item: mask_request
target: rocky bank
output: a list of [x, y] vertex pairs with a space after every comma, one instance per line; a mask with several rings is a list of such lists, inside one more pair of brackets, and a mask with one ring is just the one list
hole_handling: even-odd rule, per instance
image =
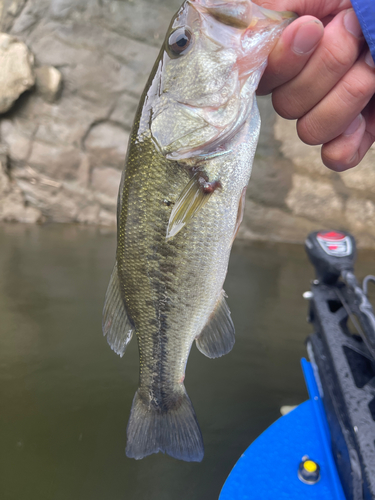
[[[33, 223], [47, 221], [115, 225], [116, 196], [131, 126], [138, 101], [172, 15], [180, 7], [181, 0], [0, 0], [0, 151], [0, 220]], [[259, 103], [263, 121], [262, 132], [248, 193], [244, 220], [238, 237], [302, 242], [309, 230], [332, 227], [352, 230], [362, 247], [375, 247], [375, 149], [371, 151], [359, 167], [343, 174], [332, 173], [321, 164], [319, 148], [304, 146], [297, 137], [294, 123], [277, 118], [268, 98], [260, 98]]]

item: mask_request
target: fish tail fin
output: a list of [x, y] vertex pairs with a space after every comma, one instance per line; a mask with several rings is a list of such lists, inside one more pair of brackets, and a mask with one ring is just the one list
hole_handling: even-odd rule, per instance
[[127, 428], [127, 438], [126, 455], [130, 458], [141, 459], [153, 453], [163, 452], [179, 460], [200, 462], [203, 458], [204, 450], [202, 436], [193, 407], [184, 387], [182, 386], [178, 393], [174, 393], [172, 398], [173, 404], [167, 404], [171, 408], [163, 409], [152, 404], [141, 397], [138, 390], [135, 395]]

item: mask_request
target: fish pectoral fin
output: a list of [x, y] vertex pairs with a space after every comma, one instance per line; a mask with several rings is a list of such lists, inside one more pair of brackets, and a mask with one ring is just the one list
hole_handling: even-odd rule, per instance
[[201, 333], [196, 339], [196, 343], [199, 350], [205, 355], [210, 358], [216, 358], [224, 355], [231, 351], [235, 342], [235, 329], [231, 317], [230, 310], [225, 299], [224, 289], [220, 298], [215, 307], [213, 312]]
[[198, 172], [195, 173], [181, 193], [173, 208], [171, 213], [167, 230], [166, 239], [169, 239], [175, 236], [194, 216], [198, 211], [202, 209], [216, 189], [221, 187], [220, 181], [209, 182], [204, 174]]
[[245, 202], [246, 196], [247, 186], [245, 186], [242, 191], [242, 193], [239, 201], [237, 217], [236, 224], [233, 237], [233, 241], [234, 241], [238, 233], [241, 224], [243, 220], [244, 213], [245, 207]]
[[103, 335], [107, 337], [107, 341], [113, 351], [122, 357], [124, 355], [126, 348], [132, 337], [134, 328], [130, 320], [127, 315], [121, 294], [117, 263], [116, 261], [107, 290], [105, 300], [102, 319], [102, 325]]

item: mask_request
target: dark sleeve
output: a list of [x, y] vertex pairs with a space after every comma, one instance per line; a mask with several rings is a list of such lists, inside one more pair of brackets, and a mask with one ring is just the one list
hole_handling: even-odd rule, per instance
[[375, 0], [351, 0], [352, 5], [355, 11], [362, 28], [363, 33], [369, 46], [373, 59], [375, 60]]

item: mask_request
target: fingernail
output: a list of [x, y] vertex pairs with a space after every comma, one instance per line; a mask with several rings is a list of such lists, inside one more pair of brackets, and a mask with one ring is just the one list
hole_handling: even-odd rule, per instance
[[344, 136], [349, 136], [355, 133], [359, 128], [362, 123], [363, 119], [363, 118], [362, 114], [359, 114], [349, 126], [343, 133]]
[[295, 53], [299, 55], [306, 54], [313, 50], [317, 44], [318, 44], [322, 37], [324, 30], [323, 24], [319, 20], [314, 20], [301, 25], [298, 29], [293, 42], [292, 48]]
[[365, 58], [365, 63], [372, 68], [375, 68], [375, 65], [374, 60], [371, 54], [370, 50], [369, 50], [366, 55]]
[[363, 36], [361, 27], [357, 17], [353, 9], [348, 9], [348, 10], [344, 17], [344, 25], [347, 31], [357, 38], [361, 38]]

